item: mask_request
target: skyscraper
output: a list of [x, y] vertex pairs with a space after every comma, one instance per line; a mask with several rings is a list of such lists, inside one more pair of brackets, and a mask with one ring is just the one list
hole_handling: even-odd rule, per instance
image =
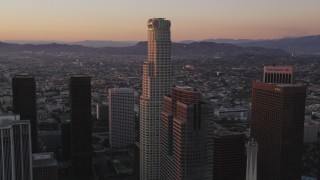
[[259, 146], [259, 150], [257, 162], [257, 178], [260, 180], [272, 180], [285, 179], [296, 180], [301, 179], [302, 152], [303, 142], [304, 117], [305, 111], [306, 86], [290, 84], [273, 84], [258, 82], [253, 82], [252, 87], [252, 120], [251, 135], [257, 142]]
[[213, 119], [209, 116], [213, 114], [210, 110], [209, 106], [201, 101], [201, 93], [193, 88], [184, 86], [177, 86], [172, 89], [172, 94], [164, 97], [164, 106], [163, 111], [161, 114], [161, 171], [160, 179], [165, 180], [181, 180], [212, 179], [213, 167], [213, 149], [212, 145], [213, 141]]
[[257, 162], [258, 146], [257, 142], [253, 139], [252, 139], [250, 140], [249, 140], [246, 146], [247, 163], [246, 174], [246, 180], [257, 180]]
[[21, 119], [26, 120], [30, 120], [31, 126], [32, 149], [32, 152], [35, 153], [37, 152], [38, 140], [37, 130], [38, 128], [37, 118], [36, 101], [36, 85], [35, 80], [33, 76], [25, 75], [17, 75], [12, 78], [13, 105], [13, 113], [15, 114], [19, 114]]
[[213, 165], [213, 179], [216, 180], [236, 180], [234, 179], [244, 180], [246, 171], [245, 166], [246, 168], [245, 147], [245, 134], [236, 133], [228, 132], [219, 132], [215, 134], [214, 138]]
[[170, 30], [171, 22], [162, 18], [154, 18], [148, 20], [148, 55], [146, 60], [143, 65], [142, 92], [140, 99], [140, 179], [144, 180], [159, 179], [160, 177], [160, 116], [163, 106], [163, 96], [170, 93], [170, 89], [173, 84], [173, 66], [171, 60], [171, 45]]
[[127, 88], [114, 88], [109, 90], [109, 143], [112, 148], [126, 147], [135, 143], [135, 122], [134, 99], [134, 93], [133, 89]]
[[77, 180], [90, 180], [92, 175], [92, 157], [91, 140], [92, 126], [91, 103], [91, 79], [89, 76], [81, 75], [71, 75], [70, 88], [70, 95], [71, 117], [71, 122], [70, 126], [71, 132], [71, 164], [72, 168], [71, 175], [72, 179]]
[[290, 66], [264, 66], [264, 73], [263, 82], [270, 83], [279, 83], [288, 84], [292, 84], [294, 80], [293, 77], [293, 68]]
[[31, 157], [32, 153], [31, 144], [31, 126], [29, 120], [20, 120], [19, 116], [0, 116], [0, 180], [33, 180], [32, 171], [32, 166]]

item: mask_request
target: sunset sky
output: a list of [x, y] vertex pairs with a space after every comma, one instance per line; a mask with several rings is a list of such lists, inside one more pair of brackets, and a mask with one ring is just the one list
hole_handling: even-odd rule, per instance
[[38, 0], [0, 0], [0, 41], [9, 40], [46, 40], [65, 41], [96, 40], [135, 41], [146, 40], [147, 34], [147, 28], [146, 23], [149, 18], [158, 17], [164, 17], [171, 20], [172, 24], [172, 38], [174, 41], [183, 40], [201, 40], [211, 38], [228, 38], [269, 39], [292, 36], [299, 36], [320, 34], [320, 0], [156, 0]]

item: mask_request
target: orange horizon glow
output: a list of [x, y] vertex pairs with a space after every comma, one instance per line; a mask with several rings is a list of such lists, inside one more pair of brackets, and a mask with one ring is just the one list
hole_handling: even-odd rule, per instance
[[149, 18], [158, 17], [165, 17], [172, 21], [172, 41], [189, 40], [201, 40], [213, 38], [244, 39], [274, 39], [292, 36], [297, 36], [316, 35], [320, 34], [320, 23], [318, 23], [320, 1], [316, 0], [308, 0], [304, 1], [294, 0], [282, 0], [281, 2], [274, 0], [268, 2], [245, 0], [231, 0], [227, 2], [220, 0], [200, 0], [197, 2], [190, 0], [176, 0], [172, 2], [168, 0], [159, 1], [149, 0], [142, 0], [138, 2], [133, 2], [128, 0], [114, 1], [106, 1], [94, 0], [90, 1], [80, 0], [58, 0], [45, 2], [41, 0], [30, 0], [27, 2], [23, 2], [16, 0], [2, 0], [0, 3], [0, 41], [13, 40], [29, 40], [62, 41], [67, 42], [71, 41], [94, 40], [133, 41], [143, 41], [147, 40], [147, 28], [146, 23]]

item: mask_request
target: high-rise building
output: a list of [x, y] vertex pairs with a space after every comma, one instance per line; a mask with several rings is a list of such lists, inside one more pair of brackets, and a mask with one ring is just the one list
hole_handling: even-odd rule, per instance
[[214, 146], [213, 155], [214, 153], [213, 160], [213, 180], [234, 180], [236, 179], [243, 180], [245, 179], [246, 168], [245, 147], [245, 134], [229, 132], [217, 132], [214, 136], [214, 143], [213, 148]]
[[160, 179], [165, 180], [179, 180], [212, 179], [213, 167], [213, 125], [212, 110], [209, 105], [201, 101], [201, 93], [193, 88], [185, 86], [177, 86], [172, 89], [171, 97], [170, 95], [164, 97], [164, 106], [163, 111], [161, 114], [161, 171]]
[[127, 88], [114, 88], [109, 90], [109, 143], [112, 148], [117, 148], [126, 147], [135, 143], [135, 122], [134, 99], [134, 93], [133, 89]]
[[33, 176], [34, 179], [32, 180], [58, 180], [58, 165], [57, 161], [54, 157], [54, 154], [51, 152], [47, 152], [43, 153], [37, 153], [32, 155]]
[[91, 144], [92, 126], [91, 103], [91, 77], [84, 75], [71, 75], [70, 86], [70, 95], [71, 117], [70, 131], [71, 133], [71, 175], [72, 179], [77, 180], [90, 180], [92, 176], [92, 151]]
[[33, 153], [37, 152], [38, 140], [37, 130], [38, 128], [37, 118], [36, 101], [36, 86], [35, 79], [33, 76], [25, 75], [17, 75], [12, 78], [13, 105], [13, 113], [15, 114], [19, 114], [21, 119], [26, 120], [30, 120], [31, 126], [32, 149]]
[[140, 99], [140, 173], [140, 179], [147, 180], [153, 179], [154, 180], [160, 178], [160, 113], [162, 112], [163, 104], [163, 96], [170, 93], [170, 89], [173, 84], [173, 66], [171, 60], [171, 34], [170, 30], [171, 22], [162, 18], [154, 18], [148, 20], [148, 55], [146, 60], [143, 65], [142, 92]]
[[264, 66], [264, 73], [263, 82], [270, 83], [279, 83], [288, 84], [292, 84], [294, 80], [293, 73], [293, 67], [289, 66]]
[[246, 145], [247, 164], [246, 175], [246, 180], [257, 180], [257, 162], [258, 146], [257, 142], [253, 139], [250, 139]]
[[101, 120], [107, 120], [109, 115], [109, 105], [107, 104], [97, 104], [96, 107], [96, 119]]
[[19, 116], [14, 115], [12, 116], [0, 116], [0, 180], [33, 180], [32, 171], [32, 164], [31, 157], [32, 153], [31, 142], [31, 126], [29, 120], [20, 120]]
[[252, 118], [251, 137], [255, 139], [259, 146], [259, 150], [257, 162], [257, 179], [262, 180], [272, 180], [285, 179], [296, 180], [301, 179], [302, 151], [303, 143], [303, 135], [306, 91], [306, 86], [290, 84], [272, 84], [260, 82], [253, 82], [252, 87]]

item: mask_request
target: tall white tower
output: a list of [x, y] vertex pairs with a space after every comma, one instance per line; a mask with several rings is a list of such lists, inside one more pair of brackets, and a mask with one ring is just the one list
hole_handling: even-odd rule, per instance
[[170, 94], [170, 89], [174, 82], [173, 77], [173, 66], [171, 60], [171, 45], [170, 30], [171, 22], [162, 18], [154, 18], [148, 20], [148, 56], [146, 61], [144, 62], [143, 67], [142, 94], [140, 98], [140, 180], [155, 180], [160, 178], [160, 117], [163, 107], [163, 96]]
[[258, 145], [256, 141], [253, 140], [255, 139], [251, 139], [250, 142], [249, 140], [246, 146], [247, 160], [246, 176], [246, 180], [257, 180], [257, 161]]

